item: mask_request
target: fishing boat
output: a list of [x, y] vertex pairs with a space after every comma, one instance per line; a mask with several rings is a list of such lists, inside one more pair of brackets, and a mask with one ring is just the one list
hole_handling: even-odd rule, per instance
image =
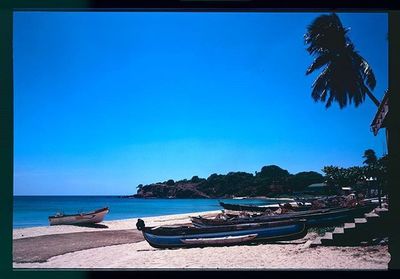
[[[235, 211], [241, 211], [260, 212], [264, 212], [268, 210], [276, 210], [285, 205], [285, 204], [279, 204], [261, 205], [229, 204], [230, 203], [219, 202], [220, 205], [225, 209]], [[289, 204], [293, 210], [299, 211], [308, 210], [311, 208], [311, 203], [294, 202], [286, 203], [286, 205]]]
[[109, 207], [105, 207], [100, 209], [85, 213], [73, 214], [69, 215], [61, 213], [58, 213], [52, 216], [47, 217], [49, 218], [50, 225], [72, 225], [93, 224], [101, 222], [102, 222], [105, 216], [109, 211]]
[[280, 240], [290, 240], [302, 238], [306, 235], [307, 229], [305, 220], [290, 220], [271, 222], [245, 224], [222, 226], [203, 228], [199, 228], [191, 226], [170, 226], [146, 227], [143, 220], [138, 219], [136, 226], [138, 230], [142, 231], [144, 238], [152, 247], [159, 248], [199, 247], [210, 246], [222, 246], [235, 245], [256, 242], [272, 242]]
[[295, 212], [290, 212], [282, 214], [252, 216], [248, 217], [227, 215], [225, 218], [205, 218], [201, 216], [192, 216], [191, 219], [193, 225], [197, 227], [210, 227], [232, 225], [251, 223], [258, 223], [278, 221], [282, 221], [290, 219], [305, 219], [308, 227], [317, 227], [337, 224], [347, 222], [373, 210], [377, 206], [373, 203], [351, 208], [335, 208], [319, 209]]

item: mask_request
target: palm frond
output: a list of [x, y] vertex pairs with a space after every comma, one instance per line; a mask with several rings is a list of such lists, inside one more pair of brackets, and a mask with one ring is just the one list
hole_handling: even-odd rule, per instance
[[329, 96], [329, 97], [327, 101], [325, 106], [326, 108], [326, 109], [330, 107], [333, 102], [335, 98], [335, 95], [331, 93], [333, 92], [331, 90]]
[[307, 32], [304, 36], [305, 43], [309, 46], [305, 49], [312, 55], [316, 57], [313, 62], [306, 71], [306, 76], [321, 68], [325, 67], [313, 83], [311, 95], [315, 102], [319, 101], [326, 102], [326, 108], [329, 108], [336, 101], [341, 109], [347, 106], [347, 104], [354, 104], [356, 107], [365, 101], [365, 95], [369, 96], [375, 104], [380, 104], [370, 91], [376, 87], [376, 81], [374, 73], [371, 67], [365, 59], [356, 52], [354, 45], [348, 37], [347, 34], [350, 29], [343, 26], [338, 16], [334, 12], [333, 14], [318, 16], [307, 28]]
[[376, 81], [374, 73], [371, 67], [367, 61], [357, 53], [355, 53], [355, 59], [354, 59], [360, 69], [362, 76], [363, 79], [369, 88], [372, 90], [374, 89], [376, 85]]
[[316, 18], [307, 28], [307, 32], [304, 36], [305, 43], [310, 46], [306, 50], [311, 54], [322, 53], [327, 51], [332, 52], [332, 50], [339, 49], [343, 47], [349, 40], [346, 35], [348, 29], [344, 28], [338, 16], [334, 13], [328, 15], [323, 15]]
[[[347, 82], [349, 78], [349, 74], [346, 70], [346, 67], [342, 67], [345, 65], [345, 61], [336, 60], [332, 64], [332, 73], [329, 81], [330, 87], [330, 94], [333, 96], [330, 100], [338, 103], [341, 109], [345, 107], [351, 101], [350, 97], [348, 93], [349, 91], [349, 87]], [[326, 107], [328, 107], [332, 104], [330, 104]]]
[[328, 89], [327, 91], [326, 87], [321, 93], [320, 96], [320, 100], [323, 102], [325, 102], [327, 94]]
[[320, 101], [325, 101], [326, 89], [328, 85], [329, 75], [329, 67], [326, 67], [319, 75], [312, 85], [313, 90], [312, 91], [311, 95], [315, 102]]
[[315, 70], [320, 68], [325, 65], [331, 60], [331, 56], [328, 54], [323, 54], [325, 55], [318, 56], [309, 67], [306, 72], [306, 76], [307, 75], [311, 73]]

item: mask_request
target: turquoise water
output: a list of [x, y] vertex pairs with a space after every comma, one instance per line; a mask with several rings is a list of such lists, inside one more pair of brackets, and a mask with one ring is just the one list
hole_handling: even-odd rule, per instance
[[13, 227], [17, 228], [41, 226], [48, 226], [48, 216], [53, 215], [57, 212], [63, 212], [66, 214], [73, 214], [92, 210], [108, 206], [111, 211], [105, 216], [105, 221], [140, 217], [144, 217], [195, 212], [215, 210], [223, 209], [219, 204], [219, 201], [239, 204], [272, 204], [277, 202], [273, 200], [247, 199], [243, 200], [223, 199], [133, 199], [121, 198], [117, 196], [14, 196]]

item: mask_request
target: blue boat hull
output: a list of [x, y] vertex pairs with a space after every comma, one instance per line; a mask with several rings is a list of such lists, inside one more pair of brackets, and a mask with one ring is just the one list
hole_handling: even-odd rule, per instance
[[[305, 220], [300, 220], [292, 222], [287, 222], [280, 226], [270, 226], [262, 224], [247, 224], [236, 226], [234, 230], [231, 226], [226, 226], [226, 230], [220, 228], [216, 231], [199, 229], [198, 234], [192, 228], [190, 234], [189, 234], [184, 231], [174, 235], [161, 235], [157, 232], [153, 233], [151, 228], [147, 228], [143, 229], [143, 233], [144, 237], [149, 244], [154, 247], [159, 248], [191, 247], [223, 245], [234, 245], [251, 242], [270, 242], [280, 240], [289, 240], [303, 238], [307, 232]], [[224, 243], [210, 244], [208, 240], [211, 240], [217, 238], [236, 238], [245, 237], [249, 235], [255, 236], [249, 241], [243, 241]], [[186, 243], [198, 239], [204, 240], [207, 244], [195, 243]]]

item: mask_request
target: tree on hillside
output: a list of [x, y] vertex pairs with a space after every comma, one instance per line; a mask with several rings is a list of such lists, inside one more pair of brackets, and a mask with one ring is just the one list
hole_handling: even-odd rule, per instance
[[206, 193], [210, 195], [223, 196], [249, 195], [251, 195], [251, 189], [254, 182], [252, 173], [240, 172], [230, 172], [225, 175], [221, 175], [213, 174], [208, 177], [206, 181], [200, 185], [200, 189], [202, 189]]
[[202, 181], [202, 179], [201, 179], [197, 176], [193, 176], [190, 181], [193, 183], [198, 183]]
[[329, 108], [333, 102], [337, 102], [342, 110], [348, 103], [354, 102], [356, 107], [364, 101], [367, 94], [377, 107], [380, 103], [371, 91], [376, 87], [376, 81], [375, 76], [371, 67], [368, 63], [356, 50], [354, 45], [351, 41], [347, 34], [350, 29], [344, 28], [338, 16], [334, 14], [318, 16], [307, 28], [307, 32], [304, 37], [305, 43], [308, 45], [307, 50], [309, 54], [316, 57], [313, 62], [306, 71], [307, 76], [316, 70], [324, 67], [322, 71], [312, 85], [313, 89], [311, 95], [316, 102], [319, 101], [326, 102], [326, 108]]
[[278, 182], [281, 183], [285, 181], [289, 176], [290, 175], [288, 171], [283, 169], [278, 166], [274, 165], [268, 165], [270, 166], [266, 166], [262, 167], [260, 172], [258, 172], [256, 176], [262, 178], [267, 178], [274, 182]]
[[256, 195], [267, 195], [271, 192], [274, 191], [282, 186], [287, 185], [287, 182], [290, 176], [289, 172], [287, 170], [283, 169], [278, 166], [274, 165], [269, 165], [261, 168], [261, 171], [256, 173], [256, 176], [254, 177], [255, 187], [255, 191]]
[[166, 183], [166, 185], [171, 186], [173, 186], [175, 183], [173, 179], [169, 179]]
[[294, 175], [291, 175], [288, 181], [291, 188], [295, 191], [303, 190], [304, 189], [308, 186], [315, 183], [320, 183], [324, 181], [324, 177], [320, 174], [316, 172], [312, 171], [308, 171], [310, 172], [300, 172]]

